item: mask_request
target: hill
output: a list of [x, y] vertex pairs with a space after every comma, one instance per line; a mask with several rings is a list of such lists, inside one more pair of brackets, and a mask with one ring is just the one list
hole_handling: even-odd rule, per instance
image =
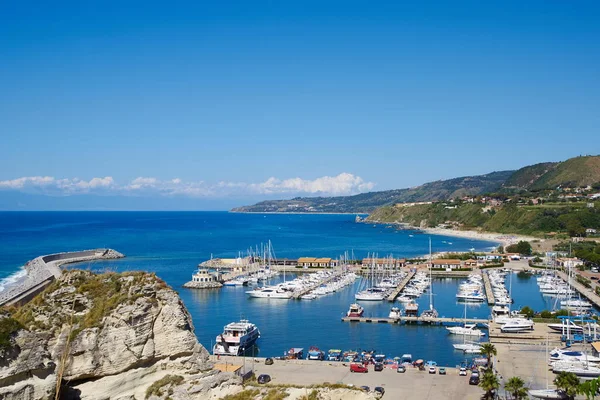
[[541, 190], [549, 190], [568, 187], [584, 187], [594, 185], [600, 183], [600, 156], [583, 156], [569, 159], [563, 162], [554, 163], [552, 162], [536, 164], [519, 169], [501, 186], [505, 189], [520, 189], [536, 191]]
[[366, 193], [350, 196], [324, 197], [299, 197], [289, 200], [268, 200], [249, 206], [234, 208], [233, 212], [313, 212], [369, 213], [382, 206], [399, 203], [442, 201], [469, 195], [473, 196], [492, 193], [502, 193], [536, 191], [570, 187], [600, 186], [600, 156], [583, 156], [569, 159], [563, 162], [547, 162], [524, 167], [516, 171], [502, 171], [476, 176], [470, 176], [432, 182], [411, 188]]
[[478, 176], [470, 176], [432, 182], [417, 187], [384, 191], [366, 193], [350, 196], [324, 197], [299, 197], [289, 200], [271, 200], [258, 203], [254, 205], [235, 208], [231, 211], [238, 212], [327, 212], [368, 213], [381, 206], [388, 204], [407, 202], [435, 201], [467, 195], [476, 195], [496, 190], [512, 175], [514, 171], [501, 171]]

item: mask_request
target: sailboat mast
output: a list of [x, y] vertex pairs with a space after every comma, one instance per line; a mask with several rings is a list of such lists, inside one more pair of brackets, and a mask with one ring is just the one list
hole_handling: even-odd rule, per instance
[[433, 292], [432, 271], [432, 252], [431, 237], [429, 237], [429, 268], [430, 288], [430, 310], [433, 310]]

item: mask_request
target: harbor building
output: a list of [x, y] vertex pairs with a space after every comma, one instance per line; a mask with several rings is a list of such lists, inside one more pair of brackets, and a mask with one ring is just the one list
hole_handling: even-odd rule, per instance
[[435, 259], [433, 260], [432, 261], [432, 268], [451, 270], [463, 268], [460, 260], [454, 259]]
[[338, 264], [338, 260], [330, 258], [303, 257], [300, 257], [297, 262], [298, 266], [306, 268], [335, 268]]
[[364, 258], [362, 261], [362, 268], [369, 268], [373, 267], [377, 269], [394, 269], [404, 267], [407, 259], [398, 259], [389, 257], [391, 258]]

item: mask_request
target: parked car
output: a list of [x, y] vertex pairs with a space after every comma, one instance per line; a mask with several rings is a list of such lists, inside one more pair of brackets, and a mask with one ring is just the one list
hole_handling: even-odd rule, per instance
[[271, 381], [271, 379], [270, 375], [264, 374], [260, 374], [262, 375], [259, 375], [257, 380], [259, 384], [265, 384]]
[[268, 357], [268, 358], [265, 359], [265, 365], [273, 365], [274, 361], [273, 358]]
[[429, 370], [429, 374], [435, 374], [436, 372], [436, 367], [432, 366], [430, 366], [428, 372]]
[[439, 367], [438, 371], [439, 375], [446, 375], [446, 368], [444, 367]]
[[397, 372], [398, 373], [402, 373], [406, 372], [406, 366], [402, 365], [398, 365]]
[[362, 364], [357, 363], [353, 363], [351, 364], [350, 365], [350, 372], [367, 373], [368, 371], [368, 367], [367, 367]]
[[469, 380], [469, 385], [479, 385], [480, 379], [478, 374], [476, 375], [472, 375]]
[[375, 387], [374, 390], [375, 394], [379, 396], [377, 397], [382, 397], [384, 395], [385, 391], [386, 390], [382, 387]]
[[375, 363], [374, 367], [374, 371], [383, 371], [384, 367], [383, 363]]
[[360, 389], [364, 391], [368, 392], [370, 391], [370, 387], [368, 386], [361, 386]]
[[465, 367], [461, 367], [459, 371], [459, 376], [467, 376], [467, 369]]

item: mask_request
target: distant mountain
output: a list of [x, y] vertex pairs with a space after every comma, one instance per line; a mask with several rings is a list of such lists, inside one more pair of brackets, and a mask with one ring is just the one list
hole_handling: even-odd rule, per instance
[[496, 192], [529, 191], [571, 187], [595, 186], [600, 184], [600, 156], [583, 156], [569, 159], [563, 162], [547, 162], [524, 167], [516, 171], [506, 171], [494, 172], [484, 175], [464, 177], [427, 183], [417, 187], [366, 193], [350, 196], [324, 197], [299, 197], [289, 200], [275, 200], [263, 201], [254, 205], [234, 208], [233, 212], [306, 212], [321, 213], [326, 212], [369, 213], [381, 206], [398, 203], [437, 201], [470, 195], [478, 195]]
[[350, 196], [324, 197], [299, 197], [289, 200], [272, 200], [260, 202], [254, 205], [235, 208], [231, 211], [238, 212], [328, 212], [368, 213], [378, 207], [388, 204], [407, 202], [435, 201], [449, 198], [480, 194], [498, 190], [507, 179], [512, 175], [514, 171], [501, 171], [478, 176], [471, 176], [433, 182], [411, 188], [366, 193]]

